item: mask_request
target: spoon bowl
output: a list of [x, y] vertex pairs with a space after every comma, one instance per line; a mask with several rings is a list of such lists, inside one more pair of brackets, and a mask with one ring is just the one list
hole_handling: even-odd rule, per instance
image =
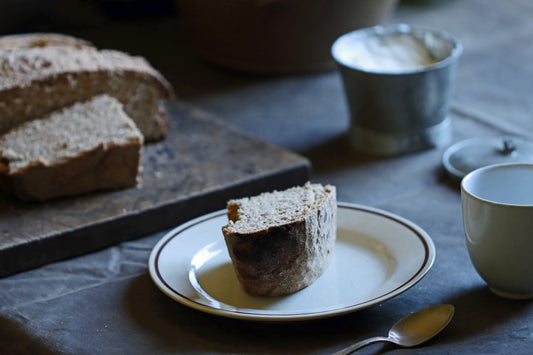
[[359, 342], [337, 352], [333, 355], [344, 355], [349, 354], [367, 345], [377, 342], [390, 342], [403, 347], [411, 347], [416, 346], [432, 338], [445, 328], [450, 322], [454, 315], [455, 307], [449, 304], [442, 304], [425, 308], [409, 315], [395, 323], [390, 330], [387, 337], [373, 337]]

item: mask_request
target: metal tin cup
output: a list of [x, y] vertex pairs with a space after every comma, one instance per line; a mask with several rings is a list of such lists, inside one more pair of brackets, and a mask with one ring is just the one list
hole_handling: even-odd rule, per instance
[[444, 32], [402, 24], [384, 27], [380, 26], [366, 28], [350, 32], [338, 38], [332, 46], [331, 51], [341, 73], [351, 116], [350, 141], [357, 150], [383, 155], [393, 155], [447, 145], [451, 139], [451, 127], [448, 113], [457, 60], [462, 53], [462, 47], [459, 41]]

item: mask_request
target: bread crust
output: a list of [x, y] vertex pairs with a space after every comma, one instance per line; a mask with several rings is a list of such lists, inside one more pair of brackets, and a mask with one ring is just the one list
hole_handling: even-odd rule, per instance
[[51, 33], [44, 32], [40, 33], [29, 33], [0, 36], [0, 51], [14, 51], [22, 49], [39, 48], [53, 46], [64, 46], [76, 48], [89, 47], [95, 47], [92, 43], [88, 41], [67, 35], [56, 33]]
[[[329, 194], [317, 212], [285, 224], [276, 226], [254, 233], [241, 233], [229, 232], [227, 228], [223, 228], [224, 237], [238, 280], [247, 293], [258, 296], [281, 296], [291, 294], [308, 286], [316, 280], [326, 269], [332, 257], [336, 238], [336, 192], [334, 186], [328, 186]], [[235, 213], [234, 207], [228, 205], [228, 213]]]

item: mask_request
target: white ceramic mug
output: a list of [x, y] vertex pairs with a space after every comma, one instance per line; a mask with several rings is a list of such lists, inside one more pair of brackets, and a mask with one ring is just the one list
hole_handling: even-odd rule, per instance
[[499, 296], [518, 299], [533, 298], [533, 164], [499, 164], [480, 168], [470, 173], [462, 180], [461, 191], [464, 227], [469, 255], [475, 268], [479, 274], [487, 283], [492, 291]]

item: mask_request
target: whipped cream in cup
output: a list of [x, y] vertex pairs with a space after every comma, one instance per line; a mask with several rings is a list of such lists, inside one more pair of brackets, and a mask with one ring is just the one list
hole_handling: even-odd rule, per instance
[[430, 52], [426, 47], [424, 43], [409, 33], [398, 32], [385, 36], [376, 35], [367, 37], [354, 43], [350, 51], [346, 51], [344, 61], [365, 70], [369, 71], [393, 73], [399, 73], [423, 68], [431, 65], [438, 61]]

